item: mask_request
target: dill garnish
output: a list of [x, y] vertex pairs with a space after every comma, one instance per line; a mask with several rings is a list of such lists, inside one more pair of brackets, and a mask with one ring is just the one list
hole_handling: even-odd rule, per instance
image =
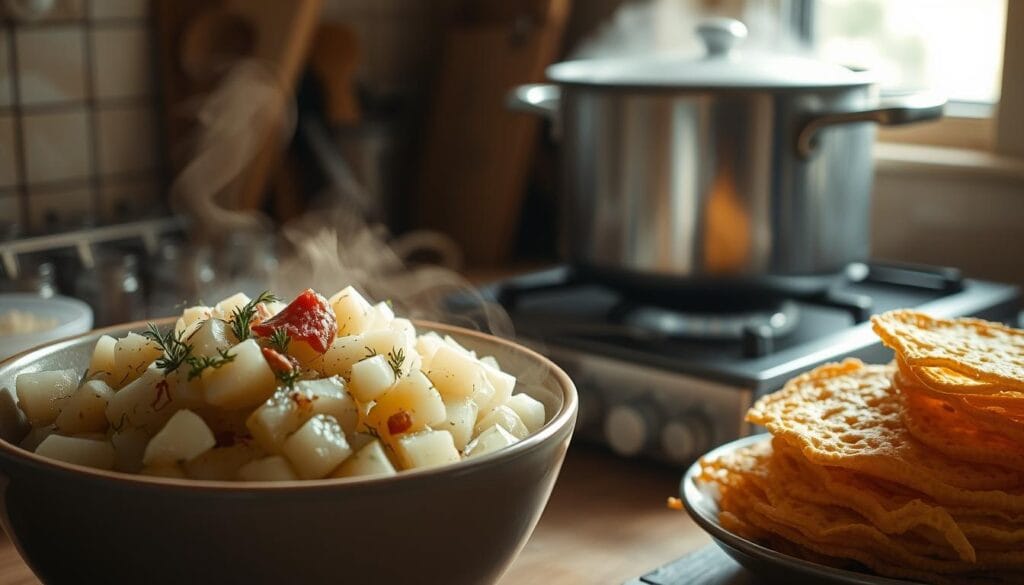
[[200, 376], [203, 371], [208, 368], [218, 369], [227, 363], [234, 361], [235, 355], [229, 354], [227, 349], [218, 349], [218, 356], [200, 357], [191, 356], [185, 359], [190, 367], [188, 375], [188, 381]]
[[251, 300], [241, 307], [237, 307], [233, 310], [231, 319], [229, 322], [230, 329], [237, 341], [240, 343], [250, 338], [252, 322], [256, 315], [257, 307], [261, 304], [279, 301], [277, 297], [268, 291], [264, 291], [254, 299]]
[[402, 370], [406, 357], [404, 348], [398, 348], [396, 352], [394, 348], [387, 353], [387, 361], [394, 373], [396, 377], [401, 377]]
[[290, 337], [284, 328], [276, 328], [268, 339], [268, 343], [270, 347], [283, 354], [287, 353], [287, 350], [290, 343]]
[[148, 330], [143, 332], [143, 336], [152, 341], [163, 351], [163, 355], [155, 361], [156, 366], [164, 371], [165, 376], [177, 369], [189, 356], [193, 347], [182, 340], [181, 336], [172, 329], [165, 334], [161, 333], [158, 327], [152, 323], [148, 323]]

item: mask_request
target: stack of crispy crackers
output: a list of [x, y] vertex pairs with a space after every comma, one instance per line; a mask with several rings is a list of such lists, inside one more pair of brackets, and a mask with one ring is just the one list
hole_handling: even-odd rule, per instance
[[1024, 583], [1024, 331], [974, 319], [942, 320], [911, 311], [895, 311], [873, 318], [874, 330], [897, 355], [893, 365], [866, 365], [856, 360], [826, 365], [789, 381], [782, 390], [760, 399], [746, 416], [750, 422], [765, 426], [772, 440], [702, 462], [701, 481], [718, 486], [721, 524], [732, 531], [786, 553], [825, 564], [929, 583]]

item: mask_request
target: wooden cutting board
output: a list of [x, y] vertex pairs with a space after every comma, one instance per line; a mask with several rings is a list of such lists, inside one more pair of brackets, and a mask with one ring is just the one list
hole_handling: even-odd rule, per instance
[[545, 68], [557, 58], [570, 6], [570, 0], [523, 0], [498, 2], [492, 0], [474, 3], [463, 12], [463, 19], [446, 34], [440, 71], [427, 124], [414, 213], [416, 225], [445, 232], [461, 245], [470, 266], [495, 266], [509, 257], [541, 121], [535, 117], [506, 110], [506, 95], [515, 85], [543, 80]]

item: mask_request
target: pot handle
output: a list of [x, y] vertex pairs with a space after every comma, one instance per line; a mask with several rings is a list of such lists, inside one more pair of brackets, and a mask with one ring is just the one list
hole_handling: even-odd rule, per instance
[[561, 89], [558, 85], [543, 83], [520, 85], [511, 90], [506, 97], [506, 107], [514, 111], [536, 114], [552, 119], [557, 113], [561, 97]]
[[946, 99], [929, 93], [916, 93], [882, 99], [879, 108], [867, 110], [825, 112], [813, 115], [806, 121], [797, 135], [796, 146], [797, 154], [804, 159], [810, 158], [816, 146], [816, 137], [820, 129], [833, 125], [860, 122], [874, 122], [884, 125], [900, 125], [937, 119], [943, 115]]

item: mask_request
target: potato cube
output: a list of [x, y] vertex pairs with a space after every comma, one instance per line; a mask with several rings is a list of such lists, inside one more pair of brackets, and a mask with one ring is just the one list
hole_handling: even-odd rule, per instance
[[417, 336], [416, 330], [414, 324], [409, 319], [401, 318], [396, 318], [392, 320], [389, 328], [395, 331], [401, 332], [408, 340], [415, 340]]
[[339, 375], [349, 379], [351, 375], [351, 368], [355, 363], [375, 354], [386, 355], [390, 353], [397, 354], [400, 350], [407, 355], [411, 353], [409, 347], [409, 341], [403, 333], [385, 329], [367, 332], [365, 334], [336, 338], [328, 350], [322, 357], [310, 362], [310, 366], [326, 375]]
[[38, 446], [35, 452], [42, 456], [74, 464], [101, 469], [112, 469], [114, 462], [114, 449], [109, 442], [104, 441], [62, 436], [55, 434], [51, 434]]
[[321, 414], [333, 417], [341, 427], [345, 434], [351, 434], [355, 432], [360, 415], [358, 406], [353, 398], [346, 389], [344, 379], [337, 376], [330, 378], [302, 381], [295, 384], [296, 391], [304, 393], [309, 401], [308, 415], [303, 415], [303, 423], [312, 415]]
[[239, 292], [224, 299], [215, 305], [211, 312], [211, 317], [229, 322], [232, 319], [234, 311], [241, 308], [252, 300], [248, 296], [243, 293]]
[[177, 321], [175, 327], [175, 333], [182, 334], [189, 329], [194, 329], [192, 326], [203, 320], [211, 318], [212, 307], [202, 306], [193, 306], [184, 309], [182, 315]]
[[215, 437], [201, 417], [189, 410], [180, 410], [171, 417], [163, 428], [151, 439], [146, 448], [143, 458], [143, 462], [146, 466], [189, 461], [215, 446], [216, 442]]
[[114, 470], [130, 473], [138, 473], [143, 467], [143, 458], [146, 447], [150, 439], [150, 435], [141, 429], [127, 427], [118, 432], [113, 433], [110, 438], [115, 453]]
[[440, 395], [431, 385], [429, 380], [421, 371], [416, 371], [401, 379], [390, 389], [378, 399], [368, 415], [368, 423], [375, 428], [380, 436], [387, 440], [393, 435], [416, 432], [445, 420], [447, 411]]
[[493, 356], [484, 356], [479, 358], [479, 362], [486, 367], [489, 367], [494, 369], [501, 370], [499, 363]]
[[181, 479], [186, 479], [187, 476], [179, 464], [175, 463], [152, 465], [143, 467], [139, 472], [142, 475], [158, 477]]
[[288, 436], [316, 414], [323, 414], [331, 416], [339, 423], [346, 434], [355, 433], [360, 414], [358, 406], [344, 388], [344, 381], [339, 376], [326, 379], [301, 381], [296, 384], [294, 389], [281, 388], [269, 399], [249, 416], [245, 424], [259, 445], [270, 453], [281, 453], [281, 447]]
[[156, 433], [174, 413], [178, 408], [172, 397], [172, 380], [165, 378], [162, 371], [154, 366], [146, 370], [144, 374], [115, 393], [107, 403], [106, 414], [108, 422], [116, 432], [126, 428], [141, 428], [151, 434]]
[[191, 478], [205, 480], [230, 481], [236, 479], [239, 469], [250, 462], [265, 456], [264, 452], [254, 444], [241, 442], [233, 445], [211, 449], [184, 464], [185, 473]]
[[471, 396], [476, 388], [482, 384], [485, 377], [483, 367], [471, 356], [446, 344], [439, 346], [431, 361], [427, 375], [441, 394], [446, 399], [457, 399]]
[[218, 319], [206, 319], [187, 339], [187, 343], [193, 346], [192, 355], [198, 357], [213, 357], [218, 356], [218, 350], [228, 348], [231, 344], [228, 338], [228, 326], [225, 321]]
[[474, 389], [470, 397], [478, 406], [478, 416], [485, 414], [492, 409], [491, 405], [495, 403], [496, 390], [489, 380], [484, 376], [481, 381]]
[[452, 435], [445, 431], [426, 430], [418, 433], [402, 436], [397, 440], [395, 449], [405, 469], [409, 469], [437, 466], [460, 461], [460, 455], [454, 444]]
[[494, 395], [490, 404], [480, 404], [481, 410], [486, 411], [497, 407], [506, 403], [512, 395], [516, 382], [516, 378], [509, 374], [487, 366], [483, 366], [486, 377], [488, 381], [495, 390]]
[[506, 402], [506, 406], [512, 409], [519, 417], [523, 422], [530, 434], [534, 433], [544, 424], [546, 417], [544, 404], [539, 401], [524, 393], [520, 393], [513, 396]]
[[367, 402], [374, 401], [386, 391], [393, 386], [396, 380], [395, 374], [385, 355], [378, 355], [356, 362], [351, 369], [351, 377], [349, 389], [354, 397], [361, 402]]
[[447, 415], [445, 420], [433, 426], [434, 430], [446, 430], [452, 435], [456, 448], [461, 451], [465, 448], [472, 436], [478, 413], [478, 405], [470, 398], [464, 398], [445, 403]]
[[269, 399], [252, 413], [246, 421], [246, 425], [254, 439], [261, 448], [272, 454], [278, 454], [287, 436], [296, 430], [302, 424], [300, 408], [297, 400], [301, 395], [292, 396], [293, 392], [287, 389], [280, 389]]
[[275, 375], [263, 356], [261, 348], [254, 339], [249, 339], [228, 350], [228, 354], [234, 356], [233, 360], [218, 368], [207, 368], [201, 375], [206, 400], [209, 404], [223, 408], [238, 409], [256, 406], [269, 398], [274, 392], [277, 382]]
[[153, 341], [135, 333], [129, 333], [124, 337], [116, 341], [114, 352], [114, 369], [110, 378], [110, 384], [114, 389], [123, 387], [143, 374], [149, 365], [162, 355], [160, 348]]
[[337, 478], [342, 477], [365, 476], [379, 475], [384, 476], [396, 474], [396, 470], [388, 458], [380, 441], [372, 440], [346, 459], [330, 476]]
[[516, 412], [506, 405], [502, 405], [494, 409], [482, 417], [477, 423], [474, 430], [476, 435], [480, 435], [484, 431], [493, 426], [498, 425], [503, 427], [510, 433], [518, 439], [524, 439], [529, 433], [529, 431]]
[[494, 452], [500, 449], [518, 442], [520, 439], [508, 432], [505, 428], [500, 425], [496, 425], [487, 429], [482, 433], [468, 445], [465, 451], [465, 457], [475, 457]]
[[466, 348], [460, 344], [453, 338], [449, 335], [445, 335], [443, 338], [445, 344], [450, 347], [462, 353], [469, 355], [475, 359], [476, 357], [476, 353]]
[[328, 302], [334, 311], [338, 326], [337, 336], [347, 336], [360, 334], [366, 332], [373, 316], [372, 307], [361, 294], [349, 285], [331, 297]]
[[285, 440], [282, 451], [302, 479], [316, 479], [325, 477], [352, 453], [340, 426], [334, 418], [326, 415], [316, 415]]
[[371, 314], [371, 320], [366, 330], [371, 330], [388, 329], [396, 317], [391, 306], [386, 302], [380, 302], [372, 307]]
[[104, 382], [99, 380], [90, 380], [81, 385], [64, 403], [62, 409], [55, 422], [57, 428], [64, 434], [72, 434], [103, 431], [107, 428], [108, 422], [105, 413], [107, 405], [114, 395], [114, 391]]
[[242, 466], [238, 471], [238, 478], [243, 481], [286, 481], [297, 480], [298, 477], [286, 458], [279, 455], [275, 455], [252, 461]]
[[35, 427], [31, 429], [18, 445], [23, 449], [34, 452], [38, 446], [50, 435], [56, 432], [54, 424], [41, 427]]
[[438, 348], [445, 344], [443, 340], [436, 332], [429, 332], [416, 338], [415, 347], [417, 353], [420, 357], [422, 361], [422, 368], [429, 371], [431, 362]]
[[19, 405], [33, 427], [41, 427], [53, 423], [59, 414], [63, 402], [70, 397], [77, 387], [79, 379], [77, 372], [72, 369], [19, 374], [15, 379], [16, 393]]
[[114, 337], [107, 335], [103, 335], [97, 342], [92, 355], [88, 369], [90, 377], [101, 380], [110, 384], [115, 370], [114, 355], [115, 348], [117, 341]]

